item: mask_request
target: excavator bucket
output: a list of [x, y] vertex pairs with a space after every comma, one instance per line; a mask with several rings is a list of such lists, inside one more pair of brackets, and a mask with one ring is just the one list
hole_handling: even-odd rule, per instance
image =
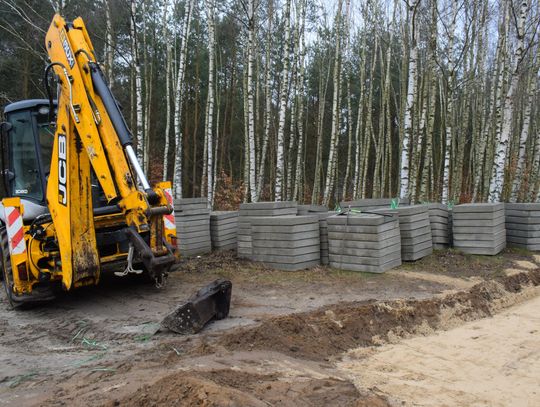
[[213, 319], [219, 320], [227, 317], [229, 313], [232, 289], [232, 284], [229, 280], [218, 279], [199, 290], [184, 303], [171, 313], [166, 316], [161, 323], [162, 326], [174, 332], [181, 334], [193, 334], [199, 332], [207, 323]]

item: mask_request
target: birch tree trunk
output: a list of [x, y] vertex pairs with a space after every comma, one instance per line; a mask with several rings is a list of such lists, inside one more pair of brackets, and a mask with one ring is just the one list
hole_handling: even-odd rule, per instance
[[254, 95], [255, 91], [254, 86], [254, 73], [255, 43], [256, 40], [255, 35], [255, 17], [255, 0], [249, 0], [248, 5], [248, 66], [247, 81], [248, 127], [249, 168], [249, 189], [251, 201], [256, 203], [257, 199], [256, 170], [255, 122], [255, 114]]
[[272, 30], [273, 22], [273, 4], [270, 0], [268, 7], [268, 12], [267, 19], [268, 23], [266, 44], [265, 63], [265, 82], [264, 86], [265, 92], [264, 131], [258, 172], [256, 195], [256, 200], [259, 200], [264, 183], [264, 179], [267, 153], [270, 132], [270, 128], [272, 120], [272, 99], [271, 76], [271, 55], [270, 51], [272, 43], [272, 38], [273, 34]]
[[136, 124], [135, 122], [137, 147], [136, 150], [137, 159], [142, 166], [143, 162], [144, 140], [143, 113], [142, 90], [142, 82], [141, 69], [139, 57], [136, 20], [137, 10], [136, 0], [130, 0], [131, 10], [130, 26], [131, 46], [131, 50], [133, 62], [135, 82]]
[[169, 23], [169, 16], [168, 12], [169, 4], [169, 0], [164, 0], [163, 7], [164, 8], [163, 15], [163, 37], [166, 44], [165, 80], [166, 86], [166, 117], [164, 141], [164, 149], [163, 156], [164, 160], [163, 169], [163, 181], [167, 181], [168, 179], [169, 152], [170, 146], [170, 135], [171, 113], [171, 70], [172, 64], [171, 57], [172, 59], [171, 44], [168, 25]]
[[339, 118], [339, 103], [341, 83], [341, 52], [342, 28], [342, 6], [343, 0], [339, 0], [335, 21], [335, 50], [334, 61], [333, 84], [333, 99], [332, 118], [331, 137], [327, 171], [326, 180], [323, 198], [323, 205], [329, 205], [334, 186], [335, 171], [337, 164], [337, 151], [340, 121]]
[[175, 198], [182, 198], [183, 194], [183, 187], [182, 183], [183, 179], [183, 139], [181, 123], [182, 107], [183, 101], [184, 81], [187, 56], [187, 45], [190, 37], [192, 16], [194, 4], [194, 0], [187, 0], [185, 12], [182, 25], [182, 32], [175, 91], [174, 132], [175, 130], [175, 143], [174, 176], [173, 181]]
[[299, 22], [299, 34], [298, 67], [299, 71], [298, 80], [298, 142], [294, 183], [293, 199], [303, 202], [304, 198], [303, 193], [303, 172], [304, 162], [303, 158], [304, 140], [304, 101], [305, 85], [304, 81], [305, 77], [305, 57], [306, 53], [305, 36], [306, 6], [307, 0], [300, 0], [298, 13], [300, 15]]
[[414, 3], [408, 5], [408, 15], [410, 27], [410, 46], [409, 63], [407, 79], [408, 80], [405, 112], [403, 121], [404, 125], [404, 133], [401, 152], [400, 177], [400, 198], [407, 198], [410, 194], [409, 190], [410, 164], [410, 145], [413, 129], [413, 125], [412, 121], [414, 110], [414, 102], [416, 98], [416, 81], [418, 52], [416, 34], [416, 16], [417, 8], [420, 2], [419, 0]]
[[208, 31], [208, 53], [209, 57], [208, 72], [208, 90], [206, 112], [207, 115], [205, 131], [207, 143], [207, 160], [206, 165], [207, 197], [210, 207], [212, 207], [214, 193], [213, 189], [214, 185], [213, 175], [214, 175], [213, 137], [214, 121], [215, 85], [215, 61], [216, 55], [215, 50], [216, 46], [215, 41], [215, 11], [216, 5], [215, 0], [205, 0], [207, 17]]
[[[142, 50], [142, 65], [144, 68], [143, 90], [144, 88], [143, 117], [143, 135], [144, 133], [142, 149], [142, 166], [145, 173], [148, 173], [148, 158], [150, 139], [151, 104], [152, 92], [153, 61], [149, 53], [148, 41], [147, 20], [149, 14], [148, 7], [148, 0], [143, 0], [142, 5], [142, 35], [143, 39]], [[155, 49], [155, 45], [151, 48]]]
[[[485, 42], [488, 27], [486, 23], [488, 10], [488, 2], [484, 0], [482, 6], [482, 13], [480, 19], [476, 44], [477, 64], [477, 71], [475, 84], [475, 88], [479, 90], [476, 92], [484, 94], [486, 109], [479, 109], [481, 114], [477, 114], [474, 121], [475, 127], [473, 134], [473, 141], [474, 163], [472, 167], [473, 177], [473, 192], [472, 201], [476, 202], [481, 193], [480, 188], [480, 182], [482, 178], [482, 171], [484, 167], [486, 138], [487, 138], [486, 132], [488, 128], [490, 114], [489, 112], [492, 101], [488, 88], [484, 86], [486, 78], [485, 75], [484, 61], [487, 53]], [[478, 100], [476, 107], [482, 106], [482, 102]]]
[[514, 54], [514, 62], [508, 89], [506, 94], [505, 99], [501, 132], [499, 136], [495, 158], [492, 180], [490, 186], [490, 193], [489, 198], [490, 202], [496, 202], [501, 201], [505, 179], [505, 169], [509, 138], [512, 128], [514, 109], [514, 95], [518, 86], [519, 74], [519, 70], [523, 59], [525, 30], [525, 21], [529, 10], [529, 6], [527, 0], [522, 0], [520, 4], [520, 8], [516, 23], [516, 35], [517, 39], [516, 48]]
[[356, 145], [355, 152], [355, 170], [353, 184], [353, 198], [355, 199], [359, 198], [362, 193], [363, 178], [364, 174], [363, 169], [363, 159], [361, 155], [364, 151], [362, 148], [364, 138], [362, 131], [364, 119], [364, 91], [366, 67], [366, 36], [363, 36], [361, 43], [360, 70], [359, 96], [356, 125], [355, 134], [355, 141]]
[[454, 50], [455, 30], [457, 18], [458, 7], [457, 0], [452, 0], [452, 7], [451, 22], [448, 31], [449, 38], [448, 41], [447, 53], [448, 63], [448, 82], [446, 92], [446, 108], [445, 131], [444, 167], [442, 197], [443, 204], [454, 199], [454, 197], [450, 197], [450, 158], [452, 145], [454, 112], [454, 96], [453, 98], [454, 82], [455, 69], [454, 60]]
[[284, 186], [284, 174], [285, 170], [284, 155], [284, 145], [285, 139], [284, 134], [286, 113], [288, 97], [288, 85], [290, 54], [289, 48], [290, 34], [290, 20], [291, 0], [286, 0], [283, 17], [285, 28], [283, 51], [283, 66], [281, 78], [280, 100], [279, 115], [279, 121], [277, 139], [277, 160], [276, 171], [275, 194], [276, 201], [280, 201], [283, 200]]
[[430, 86], [428, 96], [428, 117], [427, 130], [425, 134], [426, 140], [426, 153], [424, 159], [424, 169], [422, 175], [420, 199], [429, 201], [432, 197], [432, 184], [434, 179], [433, 174], [434, 173], [432, 164], [433, 150], [433, 135], [435, 124], [435, 112], [437, 97], [436, 93], [437, 91], [437, 38], [438, 32], [437, 28], [438, 20], [437, 0], [431, 0], [431, 21], [429, 47], [429, 59], [428, 74]]
[[352, 65], [351, 57], [350, 18], [350, 0], [346, 1], [345, 35], [347, 36], [347, 40], [344, 53], [347, 62], [344, 64], [343, 75], [346, 75], [347, 80], [346, 85], [347, 111], [347, 133], [348, 137], [347, 150], [347, 156], [346, 169], [341, 199], [345, 200], [349, 189], [349, 180], [351, 172], [352, 162], [352, 149], [353, 127], [351, 87]]
[[105, 56], [105, 74], [109, 82], [109, 86], [112, 90], [114, 83], [113, 71], [114, 55], [114, 44], [112, 23], [111, 8], [111, 0], [103, 0], [105, 8], [106, 20], [106, 33]]

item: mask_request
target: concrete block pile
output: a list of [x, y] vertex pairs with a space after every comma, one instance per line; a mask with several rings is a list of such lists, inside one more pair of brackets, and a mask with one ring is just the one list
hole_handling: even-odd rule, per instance
[[401, 206], [394, 210], [399, 214], [399, 219], [401, 238], [401, 257], [403, 261], [415, 261], [432, 254], [433, 250], [431, 230], [428, 207], [425, 205], [414, 205], [410, 206]]
[[335, 215], [327, 218], [328, 228], [330, 266], [341, 269], [355, 271], [381, 273], [394, 267], [401, 265], [401, 243], [399, 221], [397, 213], [381, 215], [350, 213], [346, 215]]
[[174, 206], [175, 220], [177, 231], [178, 247], [180, 251], [180, 255], [184, 257], [191, 257], [211, 252], [210, 221], [210, 211], [206, 198], [188, 198], [186, 199], [177, 199], [173, 201]]
[[428, 204], [429, 219], [431, 228], [432, 240], [434, 249], [445, 249], [449, 247], [451, 243], [450, 239], [451, 229], [451, 223], [449, 226], [449, 211], [447, 205], [436, 203]]
[[290, 201], [284, 201], [282, 202], [262, 202], [241, 204], [238, 217], [237, 248], [237, 254], [239, 258], [252, 259], [252, 253], [251, 218], [256, 217], [297, 216], [297, 206], [296, 202]]
[[262, 217], [252, 217], [250, 221], [251, 229], [252, 259], [263, 263], [272, 268], [291, 271], [304, 269], [317, 266], [320, 262], [319, 216], [306, 216], [284, 215], [286, 216]]
[[326, 218], [336, 213], [332, 211], [328, 211], [327, 207], [322, 205], [298, 205], [298, 215], [315, 215], [319, 217], [320, 246], [320, 261], [322, 265], [329, 265], [328, 237], [328, 231]]
[[320, 213], [324, 213], [328, 212], [328, 208], [326, 206], [322, 205], [297, 205], [297, 215], [301, 216], [304, 215], [311, 215]]
[[518, 247], [534, 251], [540, 251], [540, 203], [507, 203], [505, 206], [505, 217], [506, 237], [508, 246]]
[[504, 204], [500, 203], [481, 203], [477, 204], [465, 204], [454, 206], [453, 211], [453, 243], [454, 247], [466, 253], [484, 255], [495, 255], [502, 251], [506, 246], [505, 213]]
[[215, 211], [210, 213], [210, 231], [212, 246], [213, 249], [218, 250], [236, 250], [237, 246], [238, 215], [238, 211]]
[[[343, 211], [349, 208], [354, 209], [363, 210], [382, 209], [384, 208], [389, 209], [391, 208], [392, 198], [379, 198], [373, 199], [362, 199], [351, 201], [346, 201], [340, 202], [340, 206]], [[403, 198], [399, 200], [399, 205], [409, 205], [410, 201], [408, 198]]]

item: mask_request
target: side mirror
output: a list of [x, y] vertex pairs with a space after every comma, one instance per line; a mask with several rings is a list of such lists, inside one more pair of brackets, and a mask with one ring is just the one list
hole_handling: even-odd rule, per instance
[[0, 123], [0, 136], [3, 140], [4, 139], [8, 136], [9, 130], [10, 132], [13, 127], [12, 124], [8, 122], [4, 122]]

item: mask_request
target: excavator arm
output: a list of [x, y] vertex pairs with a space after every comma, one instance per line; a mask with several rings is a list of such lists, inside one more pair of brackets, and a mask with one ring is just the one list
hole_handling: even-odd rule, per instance
[[[50, 70], [54, 70], [59, 86], [53, 152], [47, 187], [47, 202], [56, 234], [61, 257], [62, 276], [64, 288], [98, 281], [102, 254], [98, 250], [96, 226], [99, 215], [121, 220], [124, 227], [115, 231], [114, 237], [123, 236], [129, 243], [128, 263], [138, 258], [153, 277], [158, 278], [174, 263], [175, 257], [171, 237], [175, 238], [175, 231], [167, 220], [171, 217], [172, 207], [169, 183], [163, 183], [155, 188], [151, 188], [133, 150], [133, 137], [95, 59], [94, 49], [81, 17], [68, 24], [60, 15], [55, 15], [46, 36], [46, 48], [51, 62], [46, 70], [46, 83]], [[93, 183], [97, 181], [107, 202], [105, 207], [93, 208]], [[134, 270], [129, 263], [127, 269]]]
[[[66, 290], [85, 285], [98, 284], [101, 272], [105, 267], [120, 268], [115, 274], [140, 273], [143, 267], [159, 285], [176, 259], [176, 233], [170, 182], [161, 182], [151, 188], [133, 150], [133, 137], [96, 61], [94, 50], [81, 17], [68, 24], [60, 15], [55, 15], [46, 36], [45, 44], [50, 60], [45, 72], [45, 81], [49, 96], [49, 109], [42, 100], [28, 101], [12, 108], [7, 122], [0, 125], [0, 140], [3, 144], [0, 156], [3, 167], [0, 172], [6, 186], [24, 185], [12, 188], [12, 192], [0, 203], [0, 264], [7, 296], [12, 305], [49, 300], [54, 293], [49, 289], [59, 284]], [[178, 333], [197, 332], [210, 320], [225, 318], [229, 311], [232, 285], [229, 281], [217, 280], [199, 291], [163, 320], [162, 326]], [[49, 168], [39, 164], [46, 159], [36, 158], [37, 164], [5, 165], [2, 160], [7, 150], [8, 162], [21, 159], [12, 150], [15, 142], [24, 153], [41, 151], [41, 146], [32, 145], [32, 119], [36, 126], [45, 124], [54, 132]], [[58, 85], [56, 108], [48, 83], [53, 71]], [[41, 174], [37, 188], [28, 173]], [[34, 130], [33, 143], [38, 144], [38, 130]], [[43, 119], [43, 111], [49, 111], [49, 119]], [[46, 192], [44, 197], [40, 186], [46, 184]]]

